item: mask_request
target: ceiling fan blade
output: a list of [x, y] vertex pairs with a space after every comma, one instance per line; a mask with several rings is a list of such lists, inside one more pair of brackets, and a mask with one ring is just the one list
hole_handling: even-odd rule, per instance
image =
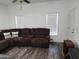
[[29, 3], [31, 2], [27, 0], [23, 0], [27, 3]]
[[14, 0], [12, 2], [14, 3], [18, 0]]

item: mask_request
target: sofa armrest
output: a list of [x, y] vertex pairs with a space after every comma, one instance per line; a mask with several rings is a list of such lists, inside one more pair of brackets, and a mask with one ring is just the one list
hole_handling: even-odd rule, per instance
[[0, 51], [4, 50], [5, 49], [9, 46], [9, 44], [7, 40], [1, 40], [0, 43]]

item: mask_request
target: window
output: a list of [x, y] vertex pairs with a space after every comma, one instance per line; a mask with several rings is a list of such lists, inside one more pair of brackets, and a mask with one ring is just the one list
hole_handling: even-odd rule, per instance
[[23, 24], [24, 16], [20, 15], [16, 16], [15, 15], [15, 20], [16, 28], [22, 28], [23, 26]]
[[57, 35], [58, 33], [58, 13], [54, 14], [48, 14], [46, 17], [47, 21], [46, 19], [47, 27], [50, 28], [50, 35]]

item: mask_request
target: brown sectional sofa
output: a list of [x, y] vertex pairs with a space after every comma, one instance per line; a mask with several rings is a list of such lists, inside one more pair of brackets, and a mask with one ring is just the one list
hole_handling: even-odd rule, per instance
[[[11, 29], [1, 30], [0, 33], [0, 50], [2, 50], [8, 47], [13, 46], [27, 46], [40, 47], [49, 47], [49, 42], [50, 38], [49, 31], [51, 31], [47, 28], [22, 28], [18, 29]], [[11, 35], [13, 34], [11, 32], [19, 32], [18, 36], [20, 37], [17, 37], [5, 39], [3, 33], [6, 32], [10, 32]]]

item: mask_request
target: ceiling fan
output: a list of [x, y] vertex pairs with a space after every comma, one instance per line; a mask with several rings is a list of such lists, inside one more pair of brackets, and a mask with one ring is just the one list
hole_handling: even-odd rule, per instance
[[25, 2], [29, 4], [31, 2], [27, 0], [13, 0], [12, 3], [16, 3], [17, 1], [21, 3]]

